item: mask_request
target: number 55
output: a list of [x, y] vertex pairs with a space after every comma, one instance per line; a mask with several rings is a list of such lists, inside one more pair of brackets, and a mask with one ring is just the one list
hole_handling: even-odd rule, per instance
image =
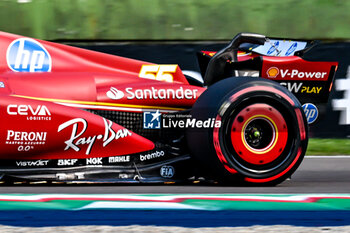
[[175, 73], [177, 68], [177, 65], [143, 65], [139, 73], [139, 77], [144, 78], [156, 80], [160, 81], [173, 82], [173, 73]]

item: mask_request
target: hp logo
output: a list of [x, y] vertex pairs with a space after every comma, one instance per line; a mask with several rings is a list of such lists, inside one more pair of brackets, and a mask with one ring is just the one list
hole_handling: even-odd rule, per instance
[[308, 124], [314, 123], [318, 116], [318, 110], [316, 106], [314, 104], [310, 103], [307, 103], [302, 106], [302, 107], [305, 113], [307, 120]]
[[16, 72], [47, 72], [51, 71], [52, 62], [51, 57], [47, 50], [38, 42], [32, 39], [28, 38], [21, 38], [13, 41], [9, 46], [7, 50], [7, 63], [10, 69]]

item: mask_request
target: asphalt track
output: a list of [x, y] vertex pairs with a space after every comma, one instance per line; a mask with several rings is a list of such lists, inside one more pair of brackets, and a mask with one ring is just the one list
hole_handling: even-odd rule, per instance
[[174, 194], [181, 193], [196, 193], [200, 194], [213, 193], [211, 194], [220, 193], [263, 193], [318, 193], [350, 193], [350, 157], [342, 156], [331, 157], [327, 156], [325, 157], [315, 157], [305, 158], [303, 162], [292, 178], [275, 187], [244, 187], [208, 185], [201, 184], [185, 185], [114, 185], [25, 185], [12, 185], [8, 186], [4, 185], [0, 185], [0, 193], [30, 193], [34, 194], [47, 193], [72, 193], [101, 194], [113, 193], [114, 194], [135, 194], [139, 193], [148, 194], [152, 193], [157, 194], [170, 193]]

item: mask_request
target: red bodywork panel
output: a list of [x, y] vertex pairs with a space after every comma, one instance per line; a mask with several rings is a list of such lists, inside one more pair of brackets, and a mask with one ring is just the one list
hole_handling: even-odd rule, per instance
[[[177, 65], [175, 71], [171, 72], [173, 83], [138, 77], [143, 65], [152, 65], [152, 68], [158, 68], [156, 64], [115, 56], [59, 44], [23, 37], [7, 33], [0, 32], [0, 68], [2, 87], [0, 91], [0, 114], [3, 120], [0, 129], [0, 159], [19, 159], [23, 160], [42, 159], [57, 159], [103, 157], [126, 155], [152, 150], [154, 146], [153, 142], [115, 123], [81, 109], [94, 109], [120, 111], [141, 112], [146, 109], [160, 109], [164, 112], [190, 108], [205, 89], [189, 85], [186, 79]], [[107, 94], [113, 88], [125, 93], [122, 98]], [[155, 70], [154, 76], [160, 72]]]
[[330, 74], [331, 66], [336, 66], [339, 64], [336, 62], [312, 62], [306, 61], [301, 58], [296, 56], [286, 57], [271, 57], [265, 56], [263, 59], [263, 65], [261, 74], [263, 78], [268, 78], [274, 80], [278, 80], [295, 81], [299, 80], [312, 81], [327, 81]]

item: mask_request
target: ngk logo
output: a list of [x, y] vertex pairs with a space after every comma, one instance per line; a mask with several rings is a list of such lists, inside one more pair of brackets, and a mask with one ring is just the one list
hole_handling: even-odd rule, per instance
[[266, 73], [269, 79], [270, 78], [279, 78], [288, 80], [289, 79], [297, 80], [299, 79], [306, 80], [304, 79], [315, 80], [324, 79], [328, 77], [328, 76], [327, 72], [306, 71], [300, 71], [297, 69], [280, 69], [276, 67], [270, 67], [267, 71]]
[[89, 165], [100, 165], [104, 164], [102, 162], [102, 158], [100, 157], [98, 158], [87, 158], [86, 160], [86, 164]]

